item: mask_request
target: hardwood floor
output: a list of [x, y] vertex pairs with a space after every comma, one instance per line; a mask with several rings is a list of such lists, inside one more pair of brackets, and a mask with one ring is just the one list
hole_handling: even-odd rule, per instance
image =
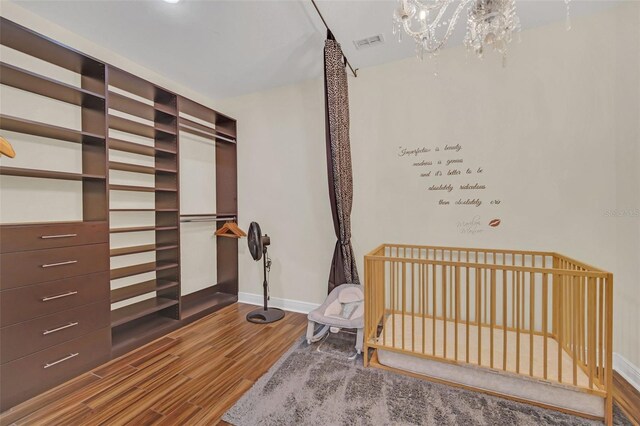
[[126, 424], [145, 425], [149, 424], [166, 425], [186, 424], [195, 425], [221, 425], [220, 418], [281, 356], [302, 334], [306, 325], [306, 315], [288, 312], [282, 321], [267, 326], [247, 323], [244, 316], [256, 306], [234, 304], [155, 341], [142, 348], [115, 360], [3, 413], [0, 417], [0, 425], [61, 425]]
[[[269, 325], [256, 325], [245, 321], [245, 315], [256, 307], [242, 304], [234, 304], [155, 341], [131, 353], [110, 362], [24, 403], [0, 415], [0, 426], [13, 425], [91, 425], [97, 424], [168, 425], [186, 424], [193, 425], [224, 425], [220, 418], [281, 356], [303, 334], [306, 324], [306, 315], [288, 312], [282, 321]], [[618, 405], [637, 423], [640, 416], [640, 395], [614, 372], [614, 396]]]
[[631, 421], [636, 426], [640, 425], [640, 392], [637, 390], [618, 373], [614, 371], [613, 379], [614, 381], [614, 398], [616, 402]]

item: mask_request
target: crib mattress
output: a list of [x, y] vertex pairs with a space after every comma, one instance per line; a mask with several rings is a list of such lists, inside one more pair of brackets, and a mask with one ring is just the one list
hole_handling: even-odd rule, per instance
[[[543, 376], [543, 342], [544, 336], [534, 335], [533, 377], [528, 376], [531, 361], [530, 352], [530, 334], [520, 332], [520, 375], [516, 374], [515, 352], [517, 337], [515, 332], [508, 331], [506, 335], [507, 345], [507, 364], [506, 373], [479, 367], [475, 365], [456, 364], [423, 358], [378, 348], [378, 358], [380, 363], [387, 366], [460, 384], [565, 409], [600, 417], [604, 417], [604, 399], [600, 396], [584, 392], [567, 386], [540, 380]], [[396, 314], [387, 318], [379, 340], [380, 344], [407, 351], [423, 352], [431, 356], [435, 345], [435, 356], [444, 358], [444, 321], [436, 320], [436, 331], [434, 339], [432, 318], [414, 317], [413, 334], [411, 330], [412, 316], [405, 315], [403, 329], [402, 314]], [[490, 367], [490, 346], [491, 338], [489, 328], [469, 325], [469, 362], [477, 364], [478, 352], [478, 333], [481, 333], [481, 366]], [[558, 345], [554, 339], [547, 338], [548, 354], [547, 372], [548, 380], [557, 380], [558, 368]], [[500, 329], [494, 332], [494, 369], [503, 369], [503, 343], [505, 335]], [[573, 362], [570, 354], [562, 350], [562, 384], [573, 384]], [[447, 338], [446, 359], [455, 360], [455, 322], [447, 321]], [[467, 325], [458, 323], [458, 360], [462, 362], [466, 360]], [[584, 387], [588, 386], [588, 377], [577, 367], [576, 376], [578, 386]], [[395, 337], [390, 331], [395, 328]]]

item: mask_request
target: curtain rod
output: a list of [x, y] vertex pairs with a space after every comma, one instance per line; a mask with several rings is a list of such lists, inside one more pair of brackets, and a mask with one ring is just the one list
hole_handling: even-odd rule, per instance
[[[310, 0], [321, 19], [323, 23], [327, 30], [333, 34], [318, 7], [315, 1], [316, 0]], [[350, 69], [354, 77], [357, 77], [357, 73], [358, 69], [354, 69], [351, 65], [348, 59], [344, 54], [343, 52], [343, 56], [345, 59], [346, 63]]]

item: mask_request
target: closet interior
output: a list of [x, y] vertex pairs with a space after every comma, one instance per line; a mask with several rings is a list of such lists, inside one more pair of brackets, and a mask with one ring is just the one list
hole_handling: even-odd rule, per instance
[[0, 159], [0, 293], [1, 373], [0, 407], [2, 411], [91, 368], [146, 343], [178, 327], [238, 300], [238, 239], [218, 237], [214, 233], [228, 222], [237, 222], [236, 120], [115, 67], [100, 61], [3, 18], [0, 23], [1, 62], [0, 67], [0, 129], [16, 150], [16, 157]]

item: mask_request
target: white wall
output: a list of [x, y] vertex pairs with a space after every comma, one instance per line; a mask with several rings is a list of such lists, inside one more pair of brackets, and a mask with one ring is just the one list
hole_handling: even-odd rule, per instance
[[[397, 242], [558, 251], [615, 273], [615, 351], [640, 366], [639, 296], [640, 219], [632, 214], [640, 208], [640, 136], [638, 120], [640, 113], [640, 4], [631, 3], [597, 15], [574, 20], [571, 32], [565, 32], [564, 23], [522, 32], [522, 43], [513, 45], [506, 69], [495, 55], [480, 61], [468, 56], [462, 47], [447, 49], [437, 61], [438, 78], [433, 75], [434, 64], [411, 59], [361, 70], [357, 79], [350, 78], [351, 130], [354, 177], [353, 241], [362, 274], [362, 255], [382, 242]], [[322, 80], [318, 80], [222, 101], [219, 105], [239, 120], [239, 208], [243, 224], [256, 219], [272, 237], [274, 266], [271, 276], [271, 293], [274, 297], [320, 303], [324, 296], [334, 242], [326, 179]], [[464, 167], [485, 169], [482, 177], [422, 178], [410, 158], [398, 156], [399, 147], [429, 147], [462, 144], [459, 155], [428, 154], [415, 159], [462, 158]], [[473, 183], [477, 181], [488, 188], [468, 195], [484, 199], [481, 207], [436, 205], [442, 193], [425, 189], [432, 183]], [[261, 293], [261, 271], [242, 247], [240, 262], [240, 292]], [[478, 219], [480, 233], [461, 233], [460, 223]], [[495, 217], [503, 221], [497, 229], [486, 226]], [[499, 207], [488, 203], [493, 199], [501, 200]], [[626, 217], [606, 215], [617, 211]]]

